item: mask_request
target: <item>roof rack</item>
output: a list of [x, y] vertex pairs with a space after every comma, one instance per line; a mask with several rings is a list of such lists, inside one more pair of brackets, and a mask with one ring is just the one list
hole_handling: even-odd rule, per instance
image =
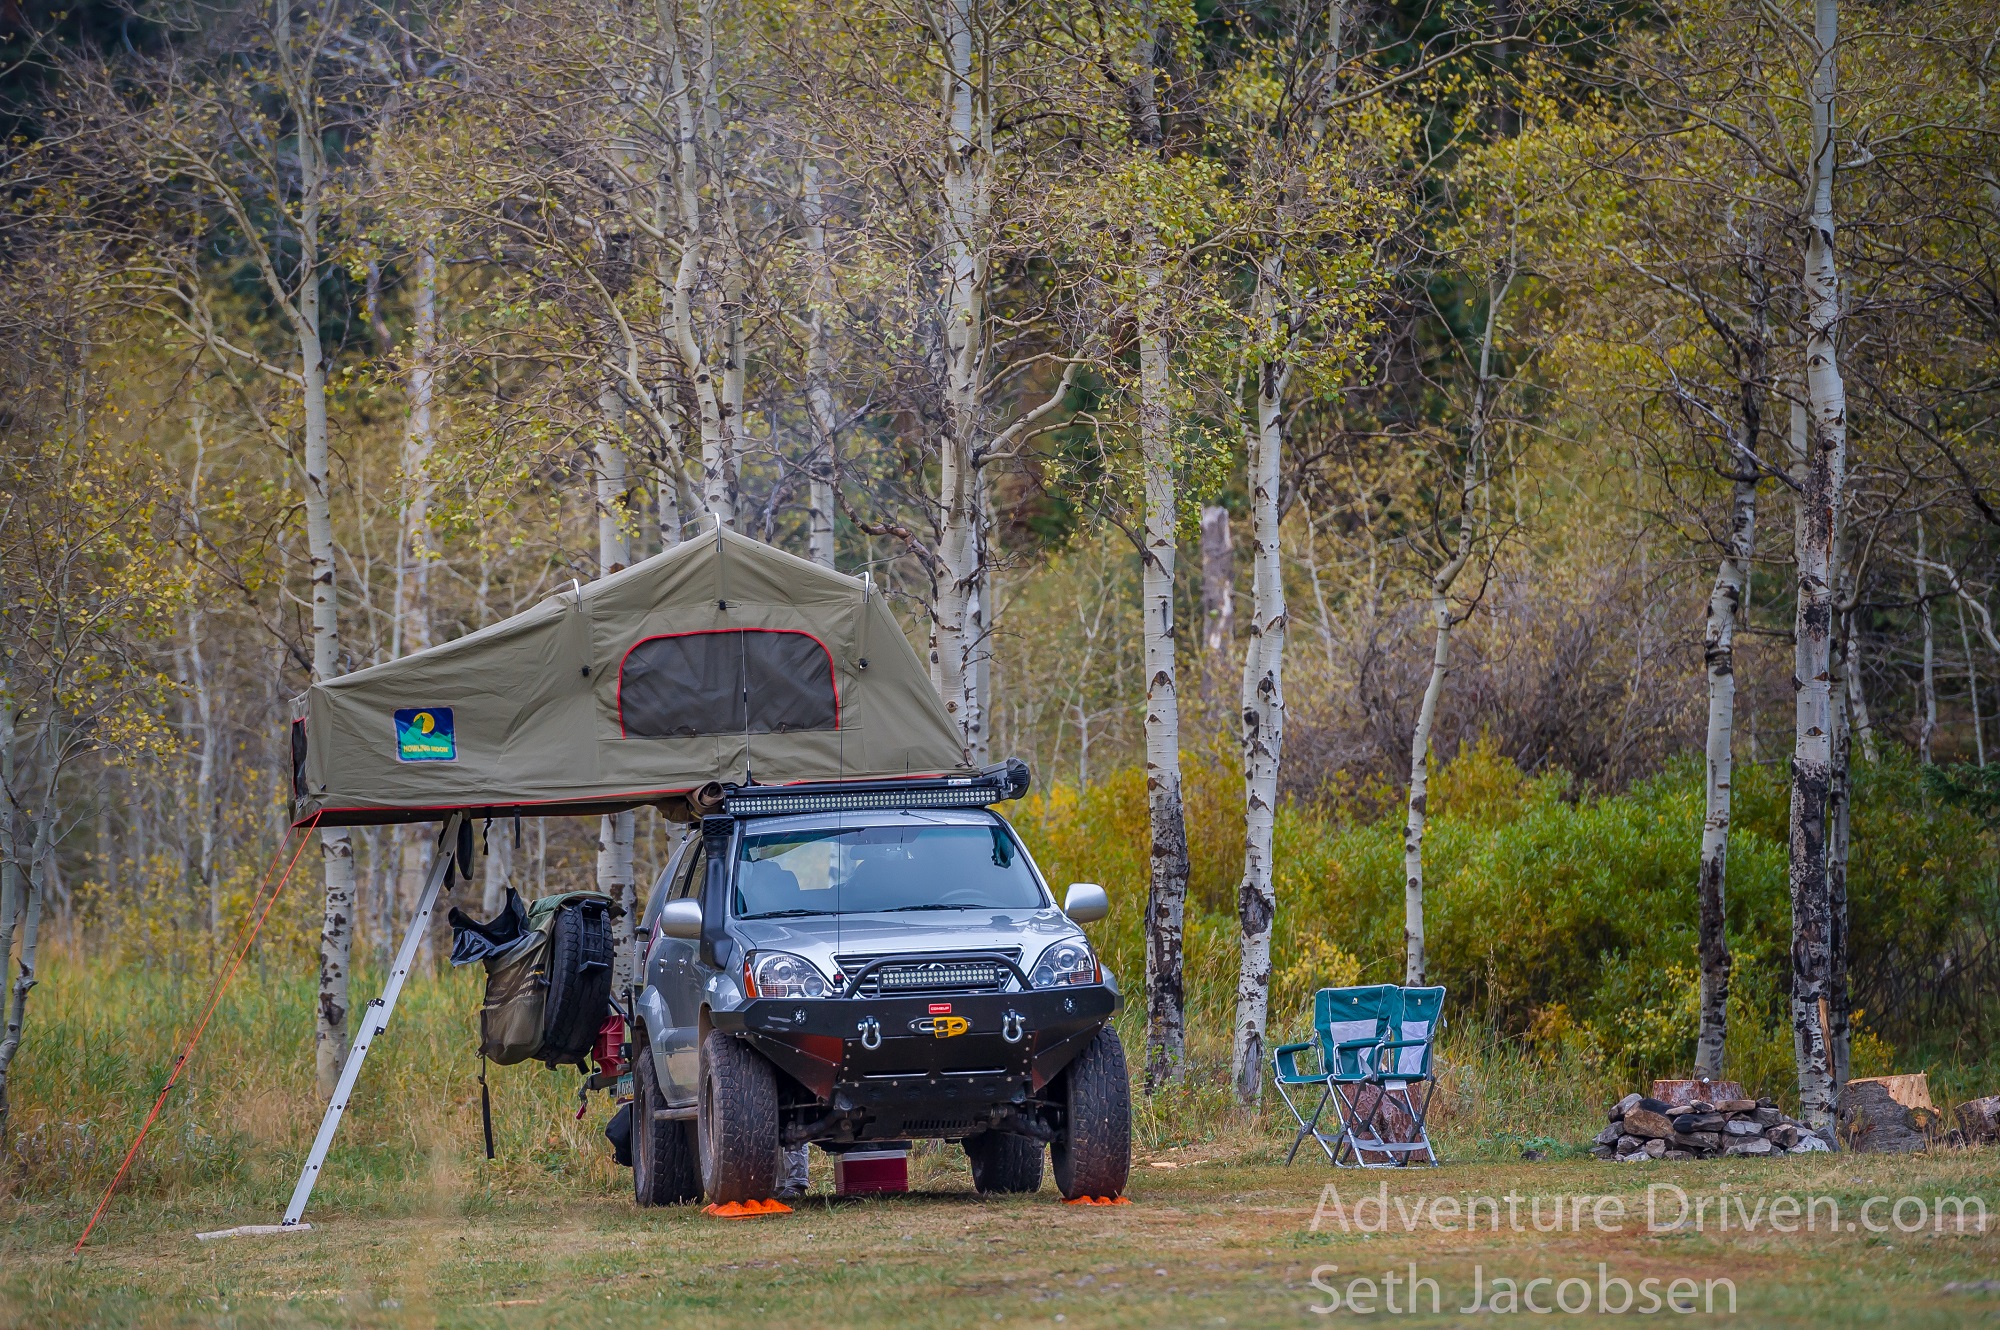
[[724, 812], [735, 816], [905, 808], [981, 807], [1024, 796], [1030, 787], [1030, 771], [1023, 760], [1012, 758], [982, 769], [977, 775], [911, 777], [898, 779], [768, 786], [725, 786], [723, 797]]

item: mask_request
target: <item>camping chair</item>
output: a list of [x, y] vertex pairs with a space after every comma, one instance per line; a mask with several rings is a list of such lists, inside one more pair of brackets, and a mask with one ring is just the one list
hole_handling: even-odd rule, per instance
[[[1377, 1088], [1373, 1103], [1354, 1117], [1352, 1129], [1347, 1132], [1347, 1146], [1355, 1151], [1357, 1164], [1363, 1151], [1401, 1157], [1373, 1167], [1405, 1165], [1418, 1150], [1424, 1153], [1433, 1167], [1439, 1163], [1427, 1135], [1426, 1116], [1436, 1085], [1433, 1070], [1434, 1042], [1442, 1023], [1443, 986], [1399, 989], [1400, 1004], [1395, 1019], [1396, 1036], [1380, 1043], [1375, 1052], [1375, 1071], [1365, 1084]], [[1398, 1105], [1410, 1120], [1409, 1141], [1385, 1140], [1377, 1126], [1386, 1105]], [[1357, 1086], [1348, 1101], [1351, 1105], [1361, 1103], [1365, 1097]], [[1416, 1096], [1416, 1086], [1422, 1086], [1421, 1101]]]
[[[1400, 1012], [1400, 990], [1394, 984], [1322, 989], [1315, 994], [1313, 1022], [1316, 1040], [1280, 1046], [1273, 1054], [1274, 1077], [1277, 1089], [1299, 1126], [1286, 1162], [1288, 1166], [1306, 1137], [1311, 1136], [1336, 1166], [1341, 1166], [1340, 1152], [1348, 1145], [1356, 1101], [1342, 1092], [1365, 1085], [1378, 1075], [1380, 1046], [1392, 1038]], [[1308, 1117], [1289, 1089], [1316, 1085], [1322, 1090]], [[1318, 1125], [1330, 1101], [1339, 1130], [1329, 1136]], [[1317, 1051], [1318, 1070], [1307, 1072], [1297, 1066], [1300, 1053]]]

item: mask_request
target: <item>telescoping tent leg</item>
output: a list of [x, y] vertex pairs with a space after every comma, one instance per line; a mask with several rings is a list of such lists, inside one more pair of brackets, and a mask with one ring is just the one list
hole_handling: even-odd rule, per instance
[[445, 824], [416, 909], [381, 995], [367, 1006], [356, 1041], [351, 1049], [280, 1227], [284, 1230], [299, 1227], [305, 1209], [374, 1038], [386, 1028], [429, 922], [456, 847], [458, 828], [466, 814], [454, 812]]

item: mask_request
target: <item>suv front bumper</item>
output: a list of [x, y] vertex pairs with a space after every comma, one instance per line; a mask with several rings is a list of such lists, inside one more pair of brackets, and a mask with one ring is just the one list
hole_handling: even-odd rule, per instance
[[844, 999], [754, 998], [735, 1010], [712, 1012], [714, 1029], [740, 1035], [839, 1115], [867, 1120], [869, 1137], [958, 1135], [990, 1125], [998, 1108], [1025, 1105], [1067, 1066], [1118, 1008], [1120, 996], [1109, 984], [1093, 984], [1005, 993], [919, 995]]

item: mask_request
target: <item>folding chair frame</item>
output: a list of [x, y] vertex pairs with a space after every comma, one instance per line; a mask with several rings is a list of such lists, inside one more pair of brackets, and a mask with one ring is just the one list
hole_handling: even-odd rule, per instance
[[[1315, 1046], [1311, 1043], [1286, 1045], [1274, 1052], [1274, 1079], [1282, 1099], [1300, 1125], [1285, 1161], [1289, 1166], [1306, 1137], [1311, 1136], [1335, 1167], [1388, 1168], [1408, 1166], [1411, 1156], [1421, 1151], [1433, 1168], [1440, 1164], [1427, 1132], [1427, 1115], [1437, 1087], [1432, 1068], [1433, 1044], [1442, 1025], [1442, 989], [1399, 990], [1399, 1008], [1390, 1025], [1401, 1032], [1401, 992], [1437, 993], [1428, 1034], [1424, 1039], [1358, 1039], [1332, 1044], [1333, 1068], [1326, 1068], [1322, 1053], [1322, 1078], [1303, 1077], [1297, 1070], [1297, 1055]], [[1411, 1120], [1411, 1141], [1387, 1141], [1377, 1123], [1385, 1104], [1396, 1102], [1391, 1096], [1400, 1096], [1401, 1109]], [[1288, 1086], [1320, 1084], [1321, 1095], [1308, 1117], [1288, 1092]], [[1422, 1049], [1421, 1067], [1409, 1072], [1391, 1072], [1395, 1054], [1411, 1048]], [[1362, 1075], [1339, 1075], [1342, 1052], [1363, 1051], [1359, 1063], [1369, 1069]], [[1318, 1125], [1330, 1102], [1339, 1130], [1328, 1136]], [[1378, 1163], [1364, 1160], [1363, 1153], [1390, 1156]], [[1425, 1086], [1421, 1103], [1414, 1097], [1413, 1086]], [[1367, 1090], [1376, 1091], [1370, 1103]]]

